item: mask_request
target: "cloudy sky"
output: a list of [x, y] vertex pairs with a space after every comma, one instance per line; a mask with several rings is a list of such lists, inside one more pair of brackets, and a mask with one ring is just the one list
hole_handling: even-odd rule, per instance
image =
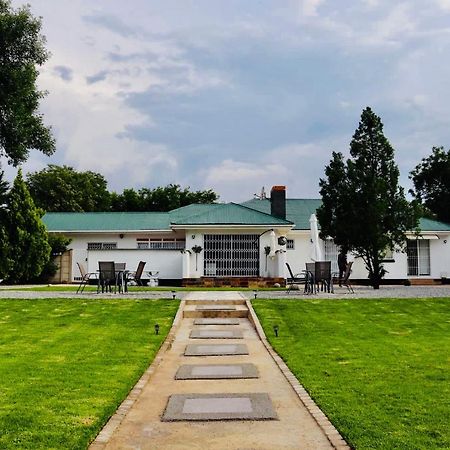
[[[394, 146], [404, 185], [408, 186], [407, 173], [436, 145], [450, 146], [450, 0], [408, 1], [370, 0], [159, 0], [31, 0], [33, 14], [43, 16], [43, 29], [52, 57], [41, 71], [39, 84], [50, 93], [41, 106], [47, 123], [52, 125], [57, 142], [57, 152], [50, 159], [33, 152], [24, 170], [39, 170], [49, 163], [70, 165], [80, 170], [94, 170], [106, 175], [111, 189], [120, 191], [125, 187], [153, 187], [173, 182], [197, 189], [214, 188], [224, 201], [248, 199], [263, 186], [286, 183], [289, 197], [310, 197], [318, 195], [318, 182], [333, 150], [346, 152], [363, 108], [368, 105], [383, 119], [386, 135]], [[23, 1], [13, 0], [13, 5], [19, 6]]]

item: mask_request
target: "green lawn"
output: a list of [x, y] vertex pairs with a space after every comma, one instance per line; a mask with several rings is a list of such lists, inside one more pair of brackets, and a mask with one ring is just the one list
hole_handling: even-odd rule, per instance
[[[253, 304], [271, 343], [310, 394], [352, 446], [358, 449], [450, 449], [450, 298], [434, 299], [412, 299], [290, 300], [256, 300]], [[275, 339], [273, 325], [278, 325], [280, 336]]]
[[[179, 303], [171, 300], [129, 300], [123, 299], [91, 300], [79, 299], [0, 300], [0, 449], [84, 449], [95, 436], [151, 362], [169, 330]], [[154, 323], [160, 324], [160, 335], [155, 336]]]

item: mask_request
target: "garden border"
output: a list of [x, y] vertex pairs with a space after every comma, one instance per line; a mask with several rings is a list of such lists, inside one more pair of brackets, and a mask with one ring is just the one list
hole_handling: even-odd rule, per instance
[[152, 362], [122, 402], [115, 412], [106, 423], [89, 446], [89, 450], [101, 450], [108, 444], [116, 430], [141, 394], [144, 388], [161, 362], [165, 353], [170, 349], [175, 338], [176, 332], [180, 324], [183, 317], [183, 310], [185, 305], [185, 301], [181, 300], [176, 314], [170, 330]]
[[255, 328], [257, 333], [263, 344], [297, 395], [300, 400], [304, 405], [322, 430], [333, 447], [339, 450], [351, 450], [351, 448], [335, 427], [310, 396], [304, 387], [299, 382], [282, 359], [269, 343], [267, 339], [264, 331], [254, 310], [250, 300], [246, 300], [246, 304], [249, 312], [249, 319]]

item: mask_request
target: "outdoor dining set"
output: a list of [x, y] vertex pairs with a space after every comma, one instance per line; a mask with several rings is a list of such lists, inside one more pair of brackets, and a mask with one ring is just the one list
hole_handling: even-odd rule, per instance
[[[128, 284], [132, 283], [140, 286], [144, 286], [143, 275], [146, 262], [140, 261], [135, 271], [130, 271], [126, 269], [126, 263], [110, 261], [98, 261], [98, 270], [95, 272], [87, 272], [82, 263], [77, 263], [80, 272], [81, 278], [77, 293], [82, 293], [87, 285], [93, 280], [97, 285], [97, 293], [103, 293], [107, 292], [112, 293], [128, 293]], [[157, 280], [158, 272], [149, 272], [149, 275], [152, 280]]]
[[349, 279], [351, 272], [353, 261], [346, 264], [344, 272], [340, 274], [339, 272], [332, 272], [331, 261], [314, 261], [316, 262], [306, 263], [306, 269], [301, 271], [300, 273], [294, 274], [288, 262], [286, 264], [289, 274], [289, 276], [286, 281], [289, 293], [296, 286], [304, 285], [304, 294], [315, 294], [319, 292], [334, 293], [334, 281], [338, 281], [340, 286], [346, 286], [349, 292], [354, 293], [354, 291]]

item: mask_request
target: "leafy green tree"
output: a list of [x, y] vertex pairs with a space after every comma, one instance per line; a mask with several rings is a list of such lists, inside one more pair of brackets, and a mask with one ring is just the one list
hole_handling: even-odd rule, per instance
[[52, 211], [65, 212], [78, 212], [105, 211], [109, 210], [110, 204], [110, 195], [107, 189], [107, 181], [101, 174], [90, 171], [82, 172], [78, 172], [71, 167], [54, 165], [51, 164], [43, 170], [28, 174], [27, 179], [27, 184], [36, 205], [48, 212]]
[[4, 279], [9, 272], [10, 265], [11, 263], [9, 253], [9, 244], [7, 228], [7, 211], [6, 206], [8, 195], [9, 185], [4, 179], [4, 172], [0, 170], [0, 279]]
[[122, 195], [114, 192], [111, 193], [111, 210], [118, 212], [130, 211], [137, 212], [146, 210], [146, 206], [144, 203], [144, 198], [140, 193], [130, 187], [129, 189], [123, 189]]
[[410, 174], [410, 178], [414, 184], [414, 189], [410, 190], [411, 194], [422, 203], [437, 219], [450, 223], [450, 150], [445, 151], [443, 147], [433, 147], [431, 155], [423, 159]]
[[371, 285], [377, 290], [386, 271], [383, 266], [382, 262], [387, 249], [404, 248], [406, 241], [406, 232], [418, 228], [419, 212], [416, 204], [410, 204], [405, 198], [403, 188], [398, 185], [399, 171], [394, 159], [394, 150], [383, 133], [383, 125], [380, 119], [370, 108], [365, 108], [362, 113], [359, 125], [350, 144], [350, 158], [345, 161], [343, 154], [333, 152], [332, 160], [325, 170], [325, 178], [320, 180], [320, 191], [323, 203], [316, 214], [321, 227], [321, 238], [332, 237], [337, 245], [343, 246], [364, 260]]
[[53, 154], [55, 147], [55, 142], [51, 134], [51, 130], [43, 124], [43, 116], [38, 113], [39, 101], [44, 97], [45, 93], [37, 89], [36, 82], [39, 73], [37, 67], [43, 65], [49, 56], [45, 48], [45, 38], [40, 34], [41, 28], [41, 19], [33, 17], [28, 6], [13, 10], [9, 0], [0, 0], [0, 155], [6, 156], [10, 164], [17, 165], [26, 160], [30, 149], [36, 149], [47, 155]]
[[213, 203], [218, 200], [218, 196], [213, 190], [195, 191], [191, 191], [189, 187], [183, 189], [179, 184], [170, 184], [164, 187], [158, 187], [154, 189], [143, 188], [137, 191], [133, 189], [125, 189], [122, 194], [111, 193], [111, 210], [116, 211], [167, 211], [191, 204], [196, 203]]
[[51, 248], [48, 242], [48, 235], [44, 224], [41, 219], [43, 212], [36, 207], [23, 179], [21, 169], [19, 169], [8, 198], [8, 229], [10, 248], [10, 254], [12, 262], [11, 269], [7, 278], [9, 282], [15, 283], [26, 282], [34, 279], [39, 276], [49, 260]]

